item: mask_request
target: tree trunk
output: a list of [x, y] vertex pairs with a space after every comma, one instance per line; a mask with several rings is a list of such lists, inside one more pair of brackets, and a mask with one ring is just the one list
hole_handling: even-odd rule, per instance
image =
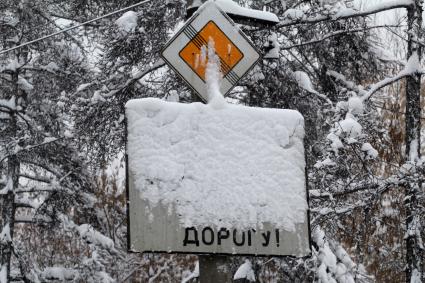
[[[1, 210], [1, 231], [8, 225], [9, 229], [10, 239], [5, 239], [0, 242], [0, 269], [6, 268], [6, 282], [10, 282], [11, 278], [10, 274], [11, 268], [11, 261], [13, 250], [13, 243], [12, 243], [14, 231], [16, 205], [15, 204], [15, 193], [19, 183], [20, 164], [16, 155], [10, 155], [7, 160], [6, 185], [9, 189], [5, 194], [0, 196], [2, 205]], [[10, 113], [10, 117], [8, 134], [12, 141], [16, 140], [17, 130], [17, 122], [15, 113]], [[14, 94], [17, 104], [18, 96], [18, 72], [15, 72], [12, 77], [14, 85]]]
[[[417, 282], [410, 279], [418, 274], [423, 278], [423, 252], [420, 246], [420, 232], [416, 233], [419, 229], [416, 227], [419, 223], [420, 219], [420, 205], [418, 197], [421, 190], [421, 184], [413, 181], [408, 183], [406, 186], [405, 206], [406, 210], [406, 260], [407, 264], [406, 269], [406, 282]], [[407, 78], [406, 87], [406, 133], [405, 142], [406, 146], [405, 153], [405, 158], [406, 162], [414, 163], [416, 159], [420, 158], [420, 154], [421, 108], [420, 106], [421, 74], [415, 74]], [[408, 9], [408, 46], [407, 57], [410, 58], [417, 55], [420, 63], [422, 52], [421, 44], [416, 43], [421, 40], [422, 13], [423, 11], [422, 0], [415, 0], [415, 4]]]

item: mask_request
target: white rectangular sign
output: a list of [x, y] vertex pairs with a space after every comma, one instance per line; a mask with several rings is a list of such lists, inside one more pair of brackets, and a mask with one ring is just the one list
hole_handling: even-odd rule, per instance
[[166, 102], [150, 98], [130, 101], [126, 104], [129, 206], [129, 250], [143, 252], [172, 252], [265, 255], [282, 255], [305, 256], [310, 254], [310, 244], [305, 173], [305, 163], [303, 142], [304, 128], [303, 118], [297, 111], [287, 110], [254, 108], [234, 105], [228, 105], [218, 110], [200, 103], [186, 104]]

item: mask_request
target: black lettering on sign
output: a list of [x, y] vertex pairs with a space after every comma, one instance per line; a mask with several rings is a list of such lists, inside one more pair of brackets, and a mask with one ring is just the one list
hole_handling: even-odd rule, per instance
[[279, 231], [277, 228], [275, 231], [276, 239], [276, 244], [278, 248], [280, 245], [280, 238]]
[[255, 229], [251, 229], [249, 230], [248, 231], [248, 246], [251, 246], [252, 244], [251, 235], [251, 231], [254, 233], [256, 233], [256, 230]]
[[[186, 246], [190, 244], [194, 244], [199, 247], [198, 232], [195, 227], [191, 227], [189, 228], [185, 228], [185, 237], [183, 243], [184, 246]], [[191, 230], [193, 233], [193, 239], [188, 239], [190, 238], [190, 234]]]
[[[214, 242], [214, 233], [213, 229], [209, 227], [205, 227], [202, 231], [202, 242], [206, 245], [212, 245]], [[209, 236], [206, 235], [209, 234]], [[210, 240], [207, 240], [208, 239]]]
[[225, 228], [221, 228], [218, 232], [218, 245], [221, 245], [221, 241], [225, 239], [228, 239], [230, 234], [229, 230]]
[[245, 233], [243, 230], [242, 234], [241, 241], [238, 242], [237, 237], [237, 229], [234, 229], [233, 232], [233, 241], [236, 246], [243, 246], [245, 243]]
[[[210, 246], [216, 244], [221, 246], [225, 239], [230, 239], [230, 236], [232, 236], [233, 244], [239, 247], [246, 245], [250, 247], [254, 244], [256, 229], [250, 229], [246, 231], [235, 229], [230, 230], [226, 228], [220, 228], [217, 232], [217, 242], [215, 242], [215, 230], [210, 227], [205, 227], [198, 233], [197, 228], [193, 227], [185, 228], [185, 236], [183, 242], [184, 246], [192, 245], [199, 246], [201, 241], [203, 245]], [[268, 247], [271, 243], [273, 230], [271, 231], [258, 231], [261, 235], [260, 240], [263, 247]], [[274, 232], [275, 242], [277, 247], [280, 247], [280, 233], [279, 229], [275, 229]]]
[[269, 231], [265, 232], [262, 232], [261, 234], [263, 237], [265, 242], [261, 244], [264, 246], [268, 246], [270, 242], [270, 238], [271, 232]]

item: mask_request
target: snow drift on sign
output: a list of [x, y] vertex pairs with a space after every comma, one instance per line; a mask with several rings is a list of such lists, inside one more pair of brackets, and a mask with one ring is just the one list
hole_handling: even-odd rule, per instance
[[296, 111], [290, 110], [253, 108], [229, 104], [219, 109], [199, 103], [187, 104], [167, 102], [156, 99], [149, 99], [134, 100], [127, 102], [129, 172], [134, 178], [134, 185], [140, 192], [140, 197], [148, 201], [150, 206], [161, 204], [175, 210], [182, 225], [188, 227], [209, 224], [224, 227], [246, 228], [260, 226], [266, 222], [288, 231], [294, 231], [296, 224], [304, 223], [307, 208], [305, 184], [305, 165], [303, 141], [304, 132], [302, 116]]

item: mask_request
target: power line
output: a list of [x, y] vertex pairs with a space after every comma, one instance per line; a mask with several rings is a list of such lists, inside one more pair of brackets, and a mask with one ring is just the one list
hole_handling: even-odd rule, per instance
[[11, 48], [0, 51], [0, 55], [4, 54], [6, 53], [23, 47], [55, 36], [69, 31], [83, 26], [88, 24], [99, 20], [125, 11], [134, 8], [151, 1], [152, 0], [145, 0], [138, 3], [132, 5], [113, 12], [104, 15], [88, 21], [79, 24], [68, 28], [63, 29], [59, 31], [42, 37], [22, 44]]

